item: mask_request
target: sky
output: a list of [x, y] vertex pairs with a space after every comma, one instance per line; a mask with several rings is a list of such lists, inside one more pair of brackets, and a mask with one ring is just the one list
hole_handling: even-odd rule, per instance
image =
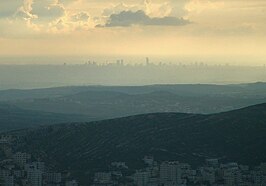
[[5, 63], [4, 59], [11, 56], [19, 61], [22, 56], [35, 58], [39, 56], [55, 56], [59, 57], [72, 56], [88, 56], [92, 55], [105, 56], [111, 55], [116, 56], [146, 56], [150, 55], [159, 56], [200, 56], [206, 59], [209, 57], [213, 58], [226, 59], [257, 65], [266, 64], [266, 0], [123, 0], [4, 0], [0, 0], [0, 63]]

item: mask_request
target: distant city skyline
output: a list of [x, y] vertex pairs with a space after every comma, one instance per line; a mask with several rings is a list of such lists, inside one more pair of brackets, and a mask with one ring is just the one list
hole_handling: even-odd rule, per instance
[[[176, 57], [193, 56], [194, 61], [203, 59], [212, 63], [221, 63], [259, 65], [265, 64], [266, 58], [265, 52], [266, 46], [266, 2], [262, 0], [173, 0], [162, 1], [158, 0], [104, 0], [100, 1], [72, 0], [13, 0], [0, 2], [0, 64], [11, 63], [49, 63], [61, 63], [60, 59], [48, 61], [54, 56], [58, 58], [66, 58], [72, 56], [77, 58], [91, 56], [163, 56]], [[45, 56], [46, 60], [39, 61]]]
[[85, 60], [81, 63], [73, 64], [72, 60], [65, 60], [58, 64], [47, 64], [9, 65], [0, 65], [0, 89], [21, 88], [39, 88], [61, 86], [73, 86], [96, 85], [140, 85], [163, 84], [234, 84], [243, 83], [266, 82], [266, 65], [254, 66], [245, 66], [231, 65], [230, 63], [212, 64], [207, 64], [199, 61], [191, 63], [170, 63], [167, 61], [161, 63], [156, 63], [150, 59], [141, 58], [141, 60], [135, 63], [128, 63], [127, 60], [119, 58], [112, 61], [101, 63], [99, 61], [89, 60]]
[[118, 60], [122, 60], [124, 65], [145, 65], [148, 57], [149, 63], [157, 65], [161, 64], [184, 65], [200, 64], [201, 63], [212, 66], [213, 65], [221, 65], [244, 66], [249, 66], [253, 67], [266, 65], [266, 61], [261, 58], [257, 57], [256, 59], [256, 63], [254, 63], [254, 59], [250, 56], [199, 56], [185, 56], [187, 55], [179, 56], [175, 56], [143, 55], [101, 55], [93, 55], [89, 56], [85, 55], [84, 56], [80, 55], [81, 56], [0, 56], [0, 65], [36, 65], [40, 64], [49, 65], [62, 65], [60, 64], [76, 65], [85, 64], [89, 62], [95, 62], [99, 65], [110, 64], [116, 63]]

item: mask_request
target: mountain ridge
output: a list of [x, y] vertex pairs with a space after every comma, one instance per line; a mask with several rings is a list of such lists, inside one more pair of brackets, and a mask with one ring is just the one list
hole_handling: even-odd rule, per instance
[[125, 161], [132, 168], [139, 168], [141, 165], [141, 159], [146, 155], [153, 155], [158, 161], [171, 160], [177, 160], [183, 162], [187, 162], [193, 165], [201, 164], [205, 158], [218, 158], [222, 161], [234, 161], [252, 166], [257, 165], [262, 162], [266, 162], [266, 114], [264, 110], [266, 103], [219, 114], [204, 115], [200, 114], [170, 113], [155, 113], [138, 115], [108, 120], [89, 122], [63, 124], [51, 126], [46, 126], [26, 132], [24, 136], [27, 143], [21, 147], [37, 157], [40, 152], [45, 153], [45, 156], [53, 159], [62, 170], [76, 171], [85, 173], [103, 170], [107, 169], [111, 162], [118, 161]]

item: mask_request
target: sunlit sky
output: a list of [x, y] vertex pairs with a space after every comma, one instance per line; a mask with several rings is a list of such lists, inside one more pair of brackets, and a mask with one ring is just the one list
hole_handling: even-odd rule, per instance
[[[226, 59], [235, 57], [240, 61], [248, 58], [250, 64], [266, 64], [266, 0], [123, 0], [4, 0], [0, 0], [0, 58], [11, 56], [19, 60], [21, 56], [33, 57], [44, 56], [70, 56], [109, 55], [147, 55], [170, 56], [215, 56]], [[4, 63], [3, 58], [0, 63]]]

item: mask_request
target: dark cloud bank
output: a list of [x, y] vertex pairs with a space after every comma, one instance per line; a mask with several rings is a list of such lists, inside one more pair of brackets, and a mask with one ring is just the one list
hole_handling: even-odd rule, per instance
[[186, 25], [191, 23], [190, 21], [182, 18], [172, 17], [150, 17], [143, 12], [145, 11], [139, 10], [135, 12], [129, 11], [123, 11], [117, 14], [112, 14], [105, 25], [98, 25], [98, 27], [128, 27], [133, 25], [162, 26], [179, 26]]

